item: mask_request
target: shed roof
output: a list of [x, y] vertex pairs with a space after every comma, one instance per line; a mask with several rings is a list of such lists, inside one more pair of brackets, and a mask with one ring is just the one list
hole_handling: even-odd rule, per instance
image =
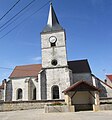
[[109, 77], [109, 79], [112, 83], [112, 75], [106, 75], [108, 79]]

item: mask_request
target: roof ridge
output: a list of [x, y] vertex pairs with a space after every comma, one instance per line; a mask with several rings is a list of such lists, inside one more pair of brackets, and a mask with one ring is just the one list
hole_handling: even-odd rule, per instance
[[88, 59], [81, 59], [79, 60], [68, 60], [68, 62], [71, 62], [74, 61], [72, 62], [77, 61], [88, 61]]
[[103, 81], [98, 78], [94, 75], [92, 73], [92, 77], [93, 75], [96, 79], [97, 80], [101, 82], [107, 86], [112, 89], [112, 87]]
[[63, 91], [62, 92], [62, 93], [66, 93], [67, 92], [75, 87], [76, 87], [81, 84], [83, 83], [93, 88], [94, 89], [99, 91], [100, 93], [100, 89], [95, 86], [92, 84], [84, 80], [79, 80], [81, 81], [78, 81], [70, 86], [66, 89]]
[[28, 66], [37, 65], [43, 65], [41, 64], [28, 64], [24, 65], [17, 65], [16, 67], [24, 66]]

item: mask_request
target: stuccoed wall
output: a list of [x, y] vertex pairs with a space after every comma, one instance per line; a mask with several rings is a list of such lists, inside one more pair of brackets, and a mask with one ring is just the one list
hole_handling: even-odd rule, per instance
[[20, 110], [35, 109], [40, 109], [45, 108], [43, 107], [47, 104], [51, 104], [57, 102], [64, 103], [64, 100], [45, 100], [41, 101], [18, 101], [8, 102], [0, 103], [0, 111], [11, 111]]
[[26, 78], [18, 78], [10, 80], [12, 81], [12, 101], [16, 101], [17, 99], [17, 91], [20, 87], [21, 88], [23, 92], [22, 91], [23, 95], [22, 99], [23, 101], [28, 100], [32, 100], [33, 96], [33, 90], [35, 87], [37, 91], [38, 87], [37, 89], [38, 85], [38, 81], [36, 81], [36, 77], [31, 77], [33, 78], [29, 77], [24, 77]]

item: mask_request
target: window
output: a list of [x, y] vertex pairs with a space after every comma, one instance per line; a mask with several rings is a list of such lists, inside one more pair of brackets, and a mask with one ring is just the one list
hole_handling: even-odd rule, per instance
[[33, 91], [33, 100], [36, 100], [36, 88], [34, 88]]
[[55, 99], [59, 99], [59, 87], [56, 85], [52, 87], [52, 98]]
[[17, 91], [17, 99], [22, 99], [22, 89], [20, 87]]
[[51, 47], [57, 46], [56, 45], [56, 43], [51, 43]]
[[55, 59], [54, 58], [51, 62], [52, 65], [55, 66], [58, 64], [57, 60]]

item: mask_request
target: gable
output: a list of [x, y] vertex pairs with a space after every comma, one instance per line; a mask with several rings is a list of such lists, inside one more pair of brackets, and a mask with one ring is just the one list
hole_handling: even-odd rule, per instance
[[87, 59], [83, 60], [71, 61], [68, 61], [68, 65], [69, 69], [71, 69], [73, 73], [91, 73], [91, 70], [88, 62]]
[[106, 75], [106, 76], [112, 83], [112, 75]]
[[42, 67], [42, 65], [40, 64], [34, 64], [30, 65], [16, 66], [15, 68], [9, 77], [10, 78], [15, 78], [28, 77], [34, 77], [38, 76], [38, 74], [40, 71]]
[[87, 82], [82, 80], [83, 81], [79, 81], [75, 83], [69, 87], [65, 90], [62, 92], [65, 93], [72, 91], [99, 91], [100, 93], [100, 89], [97, 88], [91, 84]]

